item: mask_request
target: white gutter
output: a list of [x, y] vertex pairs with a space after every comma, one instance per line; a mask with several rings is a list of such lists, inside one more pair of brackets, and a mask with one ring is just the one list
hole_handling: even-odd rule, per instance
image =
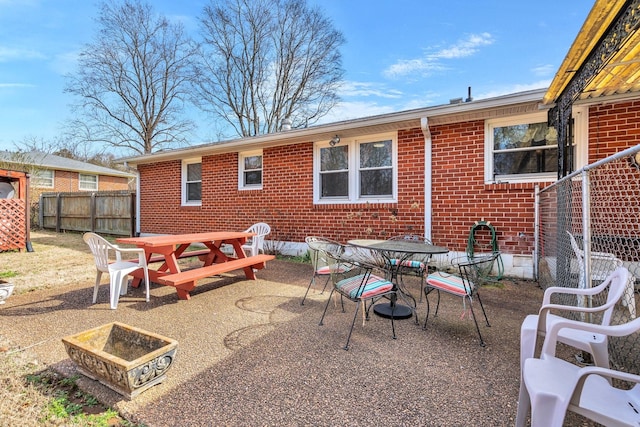
[[425, 237], [431, 241], [432, 241], [432, 140], [427, 117], [423, 117], [421, 120], [421, 126], [424, 137], [425, 144], [424, 145], [425, 151], [424, 184], [424, 205], [425, 221], [424, 225], [425, 233]]

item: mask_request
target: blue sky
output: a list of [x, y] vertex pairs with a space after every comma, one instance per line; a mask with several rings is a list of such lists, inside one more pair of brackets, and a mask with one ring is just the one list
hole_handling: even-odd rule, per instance
[[[526, 2], [518, 0], [308, 0], [309, 4], [319, 6], [345, 36], [346, 42], [342, 49], [345, 81], [340, 93], [344, 101], [322, 122], [342, 120], [449, 103], [450, 98], [467, 97], [467, 88], [471, 86], [474, 100], [548, 86], [593, 5], [594, 0], [539, 0]], [[64, 94], [64, 73], [74, 73], [78, 51], [96, 34], [95, 20], [98, 4], [91, 0], [0, 0], [0, 149], [14, 150], [25, 140], [50, 141], [60, 134], [61, 125], [69, 116], [70, 95]], [[207, 0], [149, 0], [156, 11], [183, 22], [189, 32], [197, 33], [197, 18]], [[210, 142], [216, 133], [205, 117], [193, 111], [193, 116], [200, 125], [197, 133], [191, 137], [194, 143]]]

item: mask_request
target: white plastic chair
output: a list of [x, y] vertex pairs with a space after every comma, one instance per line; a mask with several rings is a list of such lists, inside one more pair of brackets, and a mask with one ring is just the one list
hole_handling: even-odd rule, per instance
[[264, 244], [265, 236], [269, 234], [271, 230], [270, 225], [260, 222], [262, 223], [257, 223], [248, 228], [245, 232], [252, 232], [257, 234], [249, 239], [251, 240], [242, 246], [243, 250], [247, 256], [253, 256], [259, 254], [260, 252], [264, 253]]
[[[604, 282], [596, 287], [587, 289], [556, 287], [550, 287], [545, 290], [542, 305], [538, 315], [528, 315], [523, 322], [521, 328], [521, 345], [520, 352], [521, 378], [516, 426], [524, 426], [526, 417], [529, 410], [529, 401], [526, 397], [526, 391], [523, 379], [525, 361], [534, 357], [537, 337], [547, 335], [549, 330], [568, 319], [551, 313], [551, 311], [561, 311], [590, 314], [601, 313], [601, 326], [609, 326], [616, 303], [621, 299], [627, 285], [629, 273], [626, 268], [620, 267], [610, 274]], [[570, 346], [591, 353], [596, 367], [609, 368], [608, 345], [608, 338], [606, 334], [587, 332], [580, 329], [561, 329], [554, 339]], [[608, 289], [607, 298], [604, 304], [595, 307], [571, 306], [550, 303], [553, 294], [568, 294], [582, 297], [595, 296]], [[579, 323], [588, 323], [584, 322], [573, 321]]]
[[[146, 290], [146, 301], [149, 302], [149, 284], [148, 269], [144, 250], [140, 248], [121, 248], [109, 242], [102, 237], [92, 232], [88, 232], [83, 235], [83, 239], [88, 245], [94, 257], [97, 271], [92, 303], [96, 304], [97, 296], [102, 274], [107, 272], [110, 277], [110, 305], [111, 309], [116, 309], [120, 295], [125, 295], [127, 291], [127, 276], [133, 272], [142, 268], [144, 271], [144, 279]], [[132, 259], [128, 260], [122, 259], [122, 254], [138, 254], [138, 259]], [[116, 259], [115, 262], [110, 262], [110, 251], [114, 251]]]
[[[567, 319], [556, 323], [548, 330], [539, 359], [531, 358], [526, 360], [522, 376], [525, 386], [525, 394], [520, 396], [519, 406], [526, 402], [526, 406], [531, 406], [531, 423], [533, 427], [543, 426], [547, 427], [562, 426], [567, 411], [575, 412], [587, 418], [607, 426], [640, 426], [640, 376], [597, 366], [581, 367], [555, 357], [555, 351], [560, 333], [568, 328], [586, 333], [614, 336], [626, 336], [640, 330], [640, 319], [637, 318], [625, 324], [610, 326], [597, 325]], [[616, 379], [632, 383], [633, 387], [617, 388], [611, 380]]]
[[[619, 259], [612, 254], [604, 252], [592, 252], [590, 253], [591, 265], [591, 280], [597, 283], [602, 281], [613, 271], [617, 268], [623, 267], [623, 261]], [[571, 245], [578, 262], [578, 271], [580, 287], [585, 288], [592, 287], [585, 281], [585, 276], [584, 251], [579, 247], [575, 238], [568, 230], [567, 232], [570, 238]], [[635, 276], [629, 273], [627, 284], [622, 302], [628, 309], [632, 319], [636, 317], [636, 307], [634, 294], [635, 288]]]

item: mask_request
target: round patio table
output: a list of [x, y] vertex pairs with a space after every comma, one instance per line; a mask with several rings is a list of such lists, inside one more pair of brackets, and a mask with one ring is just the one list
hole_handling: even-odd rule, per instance
[[[385, 262], [384, 267], [387, 271], [396, 291], [406, 294], [398, 285], [397, 281], [398, 273], [404, 262], [411, 259], [414, 255], [431, 255], [448, 253], [450, 251], [446, 247], [438, 246], [415, 240], [386, 240], [364, 239], [348, 240], [348, 244], [356, 247], [376, 251], [381, 255]], [[397, 303], [397, 294], [392, 294], [388, 303], [375, 304], [373, 309], [375, 313], [381, 317], [399, 319], [405, 319], [409, 318], [413, 315], [414, 309], [406, 305]], [[399, 261], [391, 262], [392, 259]]]

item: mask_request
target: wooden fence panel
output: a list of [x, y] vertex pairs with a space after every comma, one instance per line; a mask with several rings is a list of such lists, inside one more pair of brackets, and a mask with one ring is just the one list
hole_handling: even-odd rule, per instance
[[110, 191], [107, 192], [43, 193], [40, 198], [40, 223], [43, 228], [54, 229], [59, 232], [65, 230], [83, 232], [90, 231], [102, 234], [122, 235], [131, 236], [135, 232], [136, 204], [136, 194], [128, 191]]

